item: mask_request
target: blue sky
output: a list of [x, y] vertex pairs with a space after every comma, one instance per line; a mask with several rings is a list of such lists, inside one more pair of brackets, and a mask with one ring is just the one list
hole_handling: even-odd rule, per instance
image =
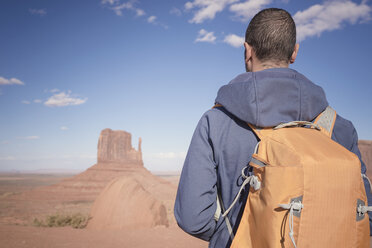
[[201, 115], [212, 106], [218, 89], [244, 70], [242, 40], [248, 23], [252, 16], [262, 8], [277, 7], [286, 9], [293, 15], [297, 25], [300, 50], [296, 63], [291, 66], [325, 89], [329, 103], [343, 116], [353, 121], [361, 139], [372, 139], [372, 113], [371, 109], [372, 81], [370, 73], [372, 53], [372, 3], [368, 1], [358, 1], [230, 0], [155, 1], [89, 0], [70, 1], [62, 0], [1, 0], [0, 8], [0, 170], [25, 170], [48, 169], [84, 170], [95, 163], [97, 142], [100, 131], [105, 128], [126, 130], [133, 135], [133, 146], [137, 146], [138, 137], [142, 137], [145, 166], [152, 170], [180, 170], [194, 129]]

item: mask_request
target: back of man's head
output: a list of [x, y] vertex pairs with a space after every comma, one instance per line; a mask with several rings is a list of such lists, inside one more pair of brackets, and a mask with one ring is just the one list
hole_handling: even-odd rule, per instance
[[262, 62], [284, 62], [288, 63], [294, 50], [296, 43], [296, 27], [294, 21], [289, 13], [283, 9], [269, 8], [270, 9], [265, 9], [256, 14], [250, 22], [246, 31], [245, 41], [252, 47], [258, 60]]

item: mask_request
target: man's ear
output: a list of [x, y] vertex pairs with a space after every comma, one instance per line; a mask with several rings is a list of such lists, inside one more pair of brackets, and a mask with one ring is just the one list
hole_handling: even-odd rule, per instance
[[244, 42], [245, 52], [245, 63], [249, 63], [248, 62], [252, 57], [252, 47], [246, 42]]
[[245, 66], [246, 72], [248, 72], [252, 71], [253, 67], [252, 62], [253, 49], [246, 41], [244, 44], [245, 50], [244, 54], [245, 62]]
[[290, 62], [291, 64], [295, 62], [298, 52], [299, 48], [299, 44], [297, 44], [299, 43], [295, 44], [294, 50], [290, 59]]

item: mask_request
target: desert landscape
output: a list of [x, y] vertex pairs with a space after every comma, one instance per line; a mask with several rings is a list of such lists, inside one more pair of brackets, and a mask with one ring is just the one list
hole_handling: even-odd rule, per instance
[[130, 133], [123, 131], [114, 131], [106, 129], [101, 132], [98, 143], [97, 158], [97, 163], [83, 172], [77, 175], [2, 174], [0, 178], [0, 235], [1, 247], [207, 247], [207, 243], [187, 235], [177, 226], [173, 214], [173, 208], [179, 176], [172, 174], [154, 175], [145, 168], [142, 160], [141, 139], [137, 150], [132, 147]]
[[[99, 136], [97, 151], [97, 163], [78, 175], [60, 174], [32, 174], [10, 173], [0, 175], [0, 235], [1, 247], [208, 247], [207, 243], [185, 234], [177, 225], [173, 215], [173, 207], [179, 175], [174, 173], [165, 173], [154, 175], [145, 168], [142, 160], [141, 139], [139, 140], [137, 149], [132, 148], [131, 134], [124, 131], [114, 131], [110, 129], [104, 129]], [[370, 176], [372, 171], [372, 141], [360, 140], [359, 146]]]

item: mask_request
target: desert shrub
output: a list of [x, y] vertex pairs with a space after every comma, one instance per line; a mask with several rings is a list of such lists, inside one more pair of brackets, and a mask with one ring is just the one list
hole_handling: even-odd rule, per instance
[[88, 217], [79, 213], [75, 214], [61, 214], [57, 213], [57, 214], [47, 216], [44, 220], [40, 220], [36, 218], [32, 221], [34, 226], [43, 227], [56, 227], [71, 226], [74, 228], [85, 228], [89, 219]]
[[32, 225], [35, 226], [39, 227], [44, 226], [44, 225], [43, 221], [40, 220], [36, 218], [34, 218]]

